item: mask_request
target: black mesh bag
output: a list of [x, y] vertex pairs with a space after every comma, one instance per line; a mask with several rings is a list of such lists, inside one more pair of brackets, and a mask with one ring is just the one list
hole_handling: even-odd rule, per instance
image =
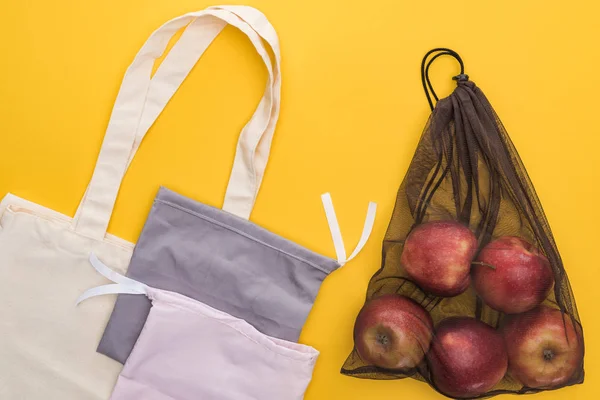
[[[421, 66], [422, 81], [432, 111], [406, 175], [399, 189], [394, 210], [383, 244], [382, 265], [369, 282], [366, 302], [355, 323], [354, 336], [355, 347], [343, 366], [342, 374], [360, 378], [388, 380], [409, 377], [428, 382], [438, 392], [452, 398], [481, 398], [504, 393], [525, 394], [583, 383], [583, 332], [570, 284], [548, 222], [528, 174], [509, 136], [485, 95], [465, 74], [462, 59], [451, 49], [439, 48], [426, 53]], [[443, 55], [453, 56], [460, 64], [460, 74], [454, 77], [458, 85], [449, 97], [438, 100], [428, 76], [431, 62]]]

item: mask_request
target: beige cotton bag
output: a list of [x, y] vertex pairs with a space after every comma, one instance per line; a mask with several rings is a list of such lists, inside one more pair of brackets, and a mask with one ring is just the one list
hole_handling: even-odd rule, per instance
[[[126, 73], [114, 107], [93, 177], [75, 217], [71, 218], [10, 194], [3, 199], [0, 206], [0, 399], [53, 400], [103, 400], [109, 397], [122, 365], [95, 351], [114, 304], [114, 296], [105, 296], [75, 308], [75, 302], [82, 291], [108, 282], [89, 267], [88, 260], [92, 252], [124, 275], [133, 250], [132, 244], [105, 233], [122, 178], [143, 137], [204, 51], [228, 23], [235, 26], [248, 36], [266, 65], [269, 77], [265, 93], [254, 115], [240, 134], [235, 160], [224, 203], [224, 210], [247, 219], [263, 176], [278, 115], [280, 94], [279, 53], [277, 35], [263, 14], [253, 8], [240, 6], [222, 6], [188, 14], [170, 21], [154, 32], [140, 51]], [[151, 74], [155, 60], [162, 55], [173, 35], [184, 26], [185, 30], [152, 78]], [[276, 61], [271, 61], [261, 37], [271, 45]]]

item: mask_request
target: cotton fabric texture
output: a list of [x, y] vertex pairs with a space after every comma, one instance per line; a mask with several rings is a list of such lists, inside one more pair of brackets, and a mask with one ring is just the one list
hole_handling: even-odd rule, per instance
[[[127, 168], [146, 133], [204, 51], [228, 23], [246, 33], [264, 60], [270, 60], [259, 36], [250, 25], [269, 31], [271, 41], [277, 42], [276, 34], [264, 16], [258, 10], [241, 6], [223, 6], [187, 14], [168, 22], [151, 35], [125, 74], [110, 120], [92, 179], [74, 219], [10, 194], [2, 200], [0, 207], [0, 375], [0, 399], [104, 400], [110, 395], [122, 366], [95, 351], [114, 304], [114, 298], [108, 296], [75, 309], [72, 304], [82, 290], [102, 284], [102, 278], [89, 268], [87, 261], [90, 252], [94, 252], [121, 273], [126, 271], [134, 245], [106, 233], [120, 185]], [[275, 96], [278, 78], [273, 78], [254, 115], [241, 133], [231, 177], [225, 197], [225, 210], [237, 215], [249, 214], [265, 169], [278, 110]], [[152, 77], [155, 60], [161, 57], [173, 35], [184, 26], [185, 30]], [[267, 66], [270, 76], [275, 77], [270, 61]]]
[[95, 352], [95, 344], [99, 341], [114, 304], [114, 298], [105, 297], [75, 309], [72, 304], [84, 288], [103, 284], [103, 279], [90, 270], [87, 260], [90, 252], [94, 252], [113, 264], [118, 271], [124, 274], [134, 246], [109, 234], [103, 239], [88, 238], [75, 229], [71, 218], [9, 194], [3, 200], [0, 209], [0, 330], [0, 399], [104, 400], [109, 397], [121, 368], [120, 364]]
[[[128, 292], [130, 296], [147, 297], [151, 300], [152, 306], [140, 337], [119, 378], [112, 395], [111, 400], [195, 400], [199, 399], [240, 400], [295, 400], [302, 399], [311, 379], [318, 352], [313, 348], [264, 335], [246, 322], [180, 294], [149, 287], [110, 272], [107, 277], [121, 283], [109, 287]], [[99, 260], [92, 256], [92, 263], [104, 272], [109, 271]], [[95, 287], [79, 300], [98, 295]], [[95, 302], [99, 298], [94, 298], [85, 303]]]

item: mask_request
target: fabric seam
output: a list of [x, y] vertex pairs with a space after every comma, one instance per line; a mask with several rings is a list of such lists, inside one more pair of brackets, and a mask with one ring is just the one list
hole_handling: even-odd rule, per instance
[[122, 249], [130, 251], [134, 249], [135, 245], [133, 244], [129, 246], [121, 242], [117, 239], [124, 240], [115, 236], [116, 240], [109, 238], [98, 239], [82, 234], [74, 229], [69, 222], [69, 217], [59, 214], [62, 217], [41, 215], [36, 211], [25, 207], [17, 206], [25, 209], [31, 212], [17, 211], [9, 207], [14, 205], [9, 203], [4, 212], [10, 212], [14, 215], [18, 214], [22, 214], [36, 218], [36, 219], [50, 223], [58, 224], [62, 226], [67, 230], [78, 236], [97, 242], [113, 245]]
[[278, 248], [254, 237], [254, 236], [209, 217], [188, 209], [180, 205], [159, 199], [156, 199], [155, 201], [187, 213], [201, 219], [218, 226], [236, 233], [264, 246], [293, 258], [299, 261], [303, 262], [324, 273], [329, 274], [334, 271], [328, 271], [317, 264]]
[[[264, 348], [270, 352], [297, 362], [311, 361], [314, 360], [314, 356], [308, 356], [304, 359], [297, 358], [278, 352], [273, 349], [268, 347], [264, 344], [259, 342], [244, 332], [214, 317], [205, 314], [197, 310], [191, 308], [184, 305], [178, 304], [170, 300], [161, 299], [157, 301], [167, 304], [175, 308], [195, 314], [208, 319], [213, 320], [241, 334], [249, 340], [258, 345]], [[265, 335], [258, 331], [260, 334]], [[300, 353], [303, 354], [308, 354], [306, 353]]]

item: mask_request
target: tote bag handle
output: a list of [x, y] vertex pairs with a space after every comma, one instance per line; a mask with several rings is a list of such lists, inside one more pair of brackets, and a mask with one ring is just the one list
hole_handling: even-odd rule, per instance
[[[193, 12], [169, 21], [153, 33], [136, 56], [126, 73], [114, 106], [94, 173], [73, 221], [75, 230], [82, 235], [97, 239], [104, 238], [123, 177], [143, 138], [203, 53], [228, 23], [248, 36], [267, 67], [268, 73], [267, 87], [255, 113], [240, 134], [233, 166], [225, 197], [223, 209], [245, 219], [249, 218], [264, 175], [280, 107], [281, 87], [279, 42], [276, 32], [265, 16], [258, 10], [245, 6], [216, 6], [197, 12]], [[180, 38], [167, 55], [152, 78], [151, 74], [155, 61], [161, 57], [173, 35], [182, 27], [186, 27]], [[273, 63], [260, 38], [271, 46], [274, 56]]]

